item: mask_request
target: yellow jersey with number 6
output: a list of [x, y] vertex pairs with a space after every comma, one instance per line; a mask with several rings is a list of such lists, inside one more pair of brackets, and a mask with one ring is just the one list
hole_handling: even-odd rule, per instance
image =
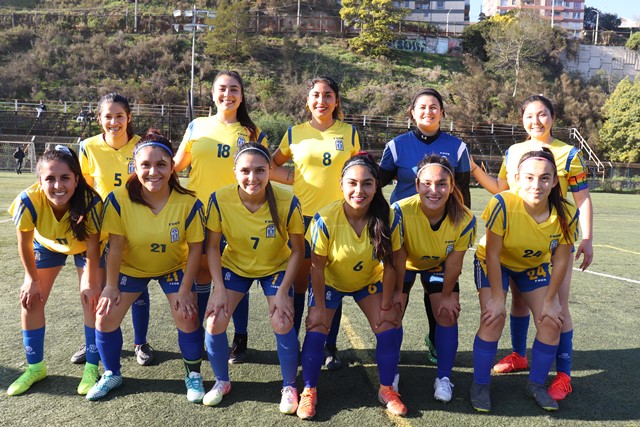
[[[343, 207], [344, 200], [338, 200], [322, 209], [315, 215], [307, 231], [306, 238], [309, 242], [312, 252], [318, 255], [327, 257], [327, 263], [324, 270], [326, 284], [341, 292], [354, 292], [382, 280], [383, 272], [383, 263], [374, 256], [374, 248], [371, 242], [368, 227], [365, 226], [359, 237], [346, 218]], [[391, 210], [390, 215], [390, 223], [392, 231], [392, 251], [400, 250], [402, 243], [399, 231], [399, 219]]]

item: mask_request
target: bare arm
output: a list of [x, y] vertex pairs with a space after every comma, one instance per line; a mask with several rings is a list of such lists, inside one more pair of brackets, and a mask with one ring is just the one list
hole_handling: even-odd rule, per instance
[[592, 232], [593, 234], [593, 207], [589, 189], [585, 189], [578, 192], [573, 192], [573, 197], [580, 214], [579, 221], [582, 235], [582, 239], [576, 251], [575, 256], [576, 261], [583, 254], [583, 259], [579, 269], [584, 270], [592, 263], [593, 259]]
[[183, 170], [191, 164], [192, 157], [190, 152], [186, 152], [181, 146], [178, 150], [174, 157], [175, 169], [176, 172], [179, 172]]
[[31, 303], [36, 297], [42, 302], [42, 297], [40, 287], [38, 271], [36, 265], [33, 243], [34, 230], [24, 231], [17, 230], [18, 250], [25, 272], [25, 276], [23, 284], [21, 287], [20, 297], [22, 306], [27, 309], [31, 309]]
[[491, 292], [491, 298], [487, 303], [485, 307], [481, 307], [482, 312], [480, 320], [488, 326], [490, 325], [501, 316], [506, 316], [505, 305], [505, 293], [502, 286], [500, 256], [503, 244], [503, 237], [487, 229], [486, 232], [486, 261], [487, 275], [489, 280]]
[[278, 148], [273, 155], [271, 164], [270, 179], [284, 184], [292, 185], [294, 181], [294, 172], [288, 168], [281, 166], [292, 158], [284, 155], [279, 148]]
[[106, 285], [102, 292], [98, 305], [98, 314], [109, 314], [113, 305], [118, 305], [120, 301], [120, 292], [118, 286], [118, 278], [120, 270], [124, 248], [126, 243], [125, 236], [113, 234], [109, 234], [109, 251], [107, 256], [106, 277]]
[[471, 167], [471, 174], [481, 186], [492, 194], [496, 194], [509, 189], [507, 181], [501, 178], [492, 176], [486, 172], [483, 168], [479, 166], [474, 162], [473, 157], [470, 157]]

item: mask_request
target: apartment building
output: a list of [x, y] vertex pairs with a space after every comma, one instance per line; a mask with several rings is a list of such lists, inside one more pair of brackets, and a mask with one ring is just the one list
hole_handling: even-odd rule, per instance
[[408, 21], [415, 21], [426, 22], [438, 26], [441, 30], [451, 34], [455, 34], [460, 33], [469, 22], [470, 0], [404, 0], [394, 2], [399, 7], [408, 9], [412, 12], [405, 18]]
[[553, 20], [554, 26], [558, 26], [567, 30], [577, 35], [583, 30], [584, 22], [584, 16], [585, 0], [573, 0], [569, 1], [563, 0], [483, 0], [482, 11], [486, 16], [491, 16], [497, 14], [503, 14], [511, 10], [520, 9], [535, 11], [547, 19]]

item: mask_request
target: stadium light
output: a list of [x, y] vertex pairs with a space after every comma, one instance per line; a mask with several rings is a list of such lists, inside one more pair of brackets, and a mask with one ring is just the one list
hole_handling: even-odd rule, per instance
[[[195, 4], [192, 9], [181, 10], [177, 9], [173, 11], [173, 16], [177, 18], [181, 16], [192, 18], [191, 23], [189, 23], [182, 25], [183, 31], [192, 33], [192, 48], [191, 71], [191, 82], [189, 100], [189, 104], [192, 110], [193, 108], [194, 76], [195, 64], [195, 36], [198, 31], [212, 30], [215, 27], [204, 24], [200, 24], [196, 22], [197, 18], [216, 18], [216, 11], [200, 10], [196, 9]], [[180, 29], [180, 24], [174, 24], [173, 27], [176, 32]]]

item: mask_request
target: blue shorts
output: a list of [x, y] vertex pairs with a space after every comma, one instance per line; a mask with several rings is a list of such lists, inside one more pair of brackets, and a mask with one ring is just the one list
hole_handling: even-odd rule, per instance
[[[543, 263], [536, 267], [522, 271], [516, 272], [501, 266], [501, 274], [503, 290], [506, 292], [509, 287], [509, 278], [513, 280], [520, 292], [529, 292], [542, 287], [549, 285], [551, 273], [549, 269], [550, 263]], [[477, 289], [484, 288], [489, 288], [490, 286], [486, 271], [486, 266], [485, 262], [474, 258], [474, 278]]]
[[[418, 274], [420, 274], [421, 282], [428, 295], [439, 293], [442, 293], [444, 280], [444, 270], [445, 264], [444, 262], [438, 266], [428, 270], [412, 271], [414, 270], [406, 270], [405, 273], [403, 289], [403, 293], [408, 294], [412, 288]], [[452, 292], [460, 293], [459, 282], [456, 283]]]
[[[303, 216], [304, 226], [304, 235], [306, 236], [307, 231], [309, 227], [313, 217], [307, 216]], [[311, 257], [311, 248], [309, 242], [305, 239], [304, 243], [305, 245], [305, 253], [304, 258], [306, 259], [310, 259]]]
[[[223, 267], [222, 270], [223, 278], [225, 289], [227, 289], [242, 293], [247, 293], [254, 281], [258, 281], [262, 288], [265, 296], [275, 296], [280, 286], [285, 275], [285, 271], [281, 271], [271, 275], [258, 278], [246, 278], [235, 273], [231, 270]], [[291, 287], [289, 291], [289, 296], [293, 298], [293, 287]]]
[[[118, 280], [118, 287], [121, 292], [136, 293], [140, 293], [147, 289], [148, 285], [151, 280], [157, 280], [165, 294], [170, 294], [178, 292], [184, 273], [182, 268], [171, 273], [162, 276], [139, 278], [126, 275], [120, 273]], [[195, 282], [191, 288], [191, 292], [195, 292]]]
[[[383, 287], [381, 282], [377, 282], [366, 286], [359, 290], [351, 292], [345, 292], [339, 291], [329, 285], [325, 285], [325, 307], [331, 309], [337, 309], [340, 305], [343, 297], [348, 296], [352, 296], [355, 301], [358, 302], [368, 296], [383, 292]], [[311, 284], [309, 287], [308, 306], [311, 307], [315, 306], [315, 298]]]
[[[55, 252], [43, 246], [34, 239], [33, 243], [36, 265], [37, 269], [41, 269], [64, 266], [68, 255], [56, 252]], [[74, 255], [74, 263], [77, 268], [84, 268], [86, 265], [86, 252]], [[105, 249], [100, 258], [100, 262], [99, 266], [104, 269], [106, 264], [106, 256], [107, 250]]]

